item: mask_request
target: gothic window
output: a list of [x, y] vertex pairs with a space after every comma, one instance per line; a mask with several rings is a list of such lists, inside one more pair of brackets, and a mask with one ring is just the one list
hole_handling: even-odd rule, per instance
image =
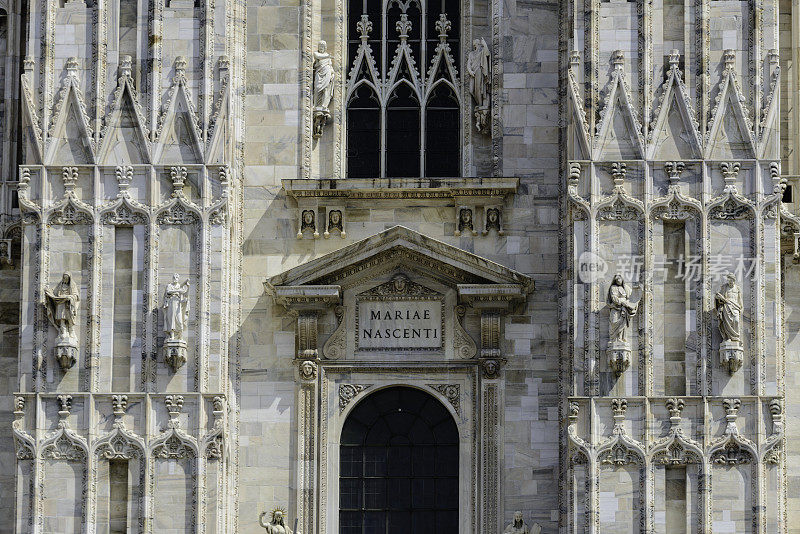
[[349, 177], [452, 177], [460, 175], [461, 145], [459, 141], [461, 103], [458, 89], [457, 60], [460, 49], [460, 19], [459, 0], [350, 0], [348, 15], [348, 63], [350, 67], [347, 85], [347, 173]]
[[456, 425], [451, 415], [439, 401], [425, 392], [410, 387], [391, 387], [371, 394], [358, 404], [347, 418], [342, 431], [340, 450], [340, 534], [377, 534], [404, 533], [429, 534], [458, 531], [458, 501], [459, 439]]

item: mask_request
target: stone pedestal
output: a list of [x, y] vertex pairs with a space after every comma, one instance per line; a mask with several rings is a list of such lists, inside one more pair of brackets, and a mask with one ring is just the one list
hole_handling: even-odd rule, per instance
[[163, 350], [166, 363], [172, 368], [173, 372], [175, 372], [187, 362], [187, 350], [185, 341], [178, 339], [168, 339], [164, 341]]
[[313, 135], [316, 139], [322, 136], [325, 125], [329, 123], [332, 117], [332, 116], [328, 108], [315, 107], [313, 111]]
[[629, 367], [631, 359], [630, 356], [631, 351], [629, 343], [621, 341], [610, 341], [607, 350], [609, 361], [609, 365], [617, 378]]
[[737, 370], [741, 368], [743, 361], [743, 347], [740, 341], [725, 340], [721, 342], [719, 348], [720, 362], [723, 367], [727, 368], [730, 375], [734, 374]]
[[59, 336], [56, 340], [54, 351], [56, 359], [59, 363], [62, 370], [66, 371], [74, 366], [77, 360], [78, 352], [77, 340], [68, 336]]

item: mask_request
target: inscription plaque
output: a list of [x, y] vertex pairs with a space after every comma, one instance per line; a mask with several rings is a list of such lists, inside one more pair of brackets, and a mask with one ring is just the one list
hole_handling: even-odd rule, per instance
[[443, 316], [444, 303], [442, 295], [409, 280], [405, 275], [399, 274], [391, 280], [357, 296], [356, 305], [356, 349], [361, 350], [399, 350], [410, 351], [438, 350], [444, 347]]

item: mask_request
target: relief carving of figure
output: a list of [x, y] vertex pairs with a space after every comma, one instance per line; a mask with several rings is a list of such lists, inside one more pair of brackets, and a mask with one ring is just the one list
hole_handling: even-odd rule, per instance
[[78, 288], [69, 272], [63, 273], [61, 281], [51, 290], [45, 289], [45, 304], [48, 320], [58, 331], [59, 338], [66, 340], [75, 340], [74, 328], [74, 324], [77, 317], [80, 300], [80, 296]]
[[341, 237], [344, 238], [346, 235], [343, 225], [342, 211], [338, 209], [331, 209], [328, 214], [328, 223], [324, 235], [325, 238], [329, 238], [331, 231], [338, 231]]
[[741, 291], [736, 281], [735, 275], [731, 273], [726, 273], [726, 282], [715, 296], [715, 306], [716, 312], [719, 322], [719, 331], [723, 341], [741, 342], [741, 317], [743, 308]]
[[264, 516], [268, 515], [270, 512], [262, 512], [259, 518], [259, 523], [261, 527], [265, 528], [267, 534], [293, 534], [293, 531], [284, 524], [284, 512], [279, 509], [272, 511], [270, 523], [266, 523], [264, 520]]
[[618, 274], [613, 277], [612, 282], [608, 290], [607, 303], [610, 309], [609, 318], [609, 343], [628, 343], [627, 332], [630, 326], [631, 317], [636, 315], [639, 303], [630, 301], [631, 292], [628, 289], [621, 275]]
[[299, 228], [297, 235], [297, 239], [302, 239], [305, 231], [309, 230], [313, 232], [313, 237], [318, 239], [319, 235], [316, 224], [316, 214], [314, 209], [305, 209], [301, 211], [300, 230]]
[[457, 229], [455, 233], [456, 236], [460, 236], [462, 232], [469, 231], [474, 235], [476, 234], [474, 229], [473, 218], [473, 213], [471, 208], [464, 207], [459, 210], [459, 215], [457, 223]]
[[485, 225], [484, 234], [488, 234], [490, 230], [496, 230], [498, 233], [498, 235], [504, 235], [504, 232], [502, 228], [501, 221], [500, 208], [486, 208], [486, 221]]
[[491, 82], [490, 73], [490, 60], [491, 56], [488, 46], [483, 38], [473, 40], [473, 48], [469, 53], [467, 59], [466, 70], [469, 76], [469, 89], [475, 103], [475, 120], [476, 129], [480, 132], [487, 133], [488, 112], [490, 101], [490, 86]]
[[164, 331], [169, 341], [177, 341], [182, 340], [188, 323], [189, 303], [188, 295], [189, 289], [189, 279], [180, 284], [179, 279], [179, 275], [175, 273], [171, 282], [166, 287], [162, 306], [164, 310]]
[[314, 73], [313, 86], [314, 112], [314, 137], [321, 137], [323, 127], [327, 124], [331, 117], [329, 108], [333, 93], [335, 74], [332, 64], [332, 57], [327, 51], [327, 42], [323, 40], [319, 42], [318, 51], [314, 53], [314, 64], [313, 69]]

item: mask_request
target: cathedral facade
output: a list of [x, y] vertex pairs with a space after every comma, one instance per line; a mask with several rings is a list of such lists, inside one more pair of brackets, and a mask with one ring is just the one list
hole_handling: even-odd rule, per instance
[[800, 8], [790, 0], [0, 0], [0, 327], [0, 533], [177, 533], [378, 534], [391, 533], [800, 534], [800, 154], [795, 149], [800, 131]]

